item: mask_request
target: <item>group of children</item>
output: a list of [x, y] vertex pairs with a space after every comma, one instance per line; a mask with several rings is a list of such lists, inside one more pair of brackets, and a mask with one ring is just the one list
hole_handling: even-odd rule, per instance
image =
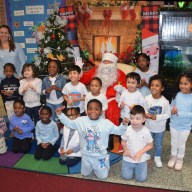
[[[176, 170], [181, 170], [185, 153], [185, 148], [187, 139], [191, 130], [192, 118], [192, 73], [184, 73], [179, 77], [178, 92], [172, 101], [170, 105], [168, 100], [163, 95], [166, 83], [162, 77], [151, 72], [149, 66], [149, 58], [146, 54], [140, 53], [137, 58], [139, 69], [135, 72], [128, 73], [126, 77], [126, 87], [122, 92], [117, 104], [121, 109], [120, 122], [120, 126], [115, 126], [112, 122], [105, 118], [105, 110], [108, 109], [106, 96], [101, 93], [102, 82], [98, 77], [92, 78], [89, 88], [91, 92], [87, 92], [87, 88], [79, 81], [81, 74], [81, 69], [76, 65], [69, 67], [69, 78], [70, 82], [66, 83], [66, 79], [60, 74], [59, 76], [60, 66], [57, 61], [50, 60], [47, 66], [49, 75], [41, 81], [37, 76], [34, 64], [25, 64], [22, 71], [23, 79], [21, 80], [13, 79], [15, 70], [14, 65], [8, 63], [4, 67], [5, 79], [1, 81], [1, 93], [10, 121], [10, 130], [14, 133], [13, 142], [13, 152], [29, 152], [32, 143], [33, 133], [35, 127], [35, 137], [37, 141], [37, 147], [34, 156], [37, 159], [50, 159], [58, 148], [56, 142], [59, 137], [59, 132], [55, 121], [59, 120], [64, 126], [62, 132], [63, 136], [59, 150], [60, 156], [59, 160], [60, 164], [66, 164], [69, 166], [73, 166], [81, 160], [81, 171], [82, 175], [87, 176], [93, 171], [99, 179], [105, 179], [108, 175], [110, 167], [107, 149], [108, 143], [108, 138], [110, 134], [120, 135], [121, 143], [124, 151], [121, 172], [121, 177], [125, 179], [132, 179], [135, 174], [136, 181], [145, 181], [147, 178], [147, 162], [151, 157], [150, 152], [154, 145], [154, 162], [157, 167], [162, 167], [162, 160], [161, 162], [163, 137], [166, 126], [167, 119], [170, 119], [171, 147], [171, 156], [167, 166]], [[40, 97], [41, 93], [46, 94], [46, 105], [40, 108]], [[0, 140], [7, 128], [3, 128], [4, 132], [0, 133]], [[62, 106], [64, 99], [67, 103], [67, 107]], [[18, 100], [21, 94], [24, 100]], [[142, 87], [145, 87], [145, 93], [142, 92]], [[66, 107], [65, 113], [61, 112]]]

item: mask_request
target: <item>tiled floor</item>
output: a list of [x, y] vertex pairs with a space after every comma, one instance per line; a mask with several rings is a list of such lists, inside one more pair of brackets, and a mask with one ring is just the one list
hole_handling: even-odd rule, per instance
[[[160, 188], [176, 190], [183, 191], [192, 191], [192, 132], [187, 142], [186, 154], [184, 159], [184, 163], [182, 171], [177, 171], [170, 169], [166, 166], [169, 158], [170, 152], [170, 134], [167, 130], [165, 133], [163, 145], [163, 156], [162, 158], [163, 166], [162, 168], [158, 168], [152, 163], [151, 167], [150, 167], [147, 181], [141, 183], [133, 180], [128, 181], [121, 178], [120, 176], [121, 162], [118, 163], [112, 166], [110, 170], [109, 177], [105, 180], [106, 182], [119, 183], [133, 185], [149, 187], [156, 188]], [[80, 175], [69, 175], [76, 177], [89, 179], [98, 180], [93, 173], [90, 177], [84, 177]], [[117, 152], [118, 147], [116, 144], [115, 149]], [[116, 137], [115, 140], [117, 141]]]

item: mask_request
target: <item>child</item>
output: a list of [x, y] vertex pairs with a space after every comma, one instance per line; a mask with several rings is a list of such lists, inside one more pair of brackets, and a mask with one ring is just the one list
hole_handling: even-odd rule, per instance
[[62, 92], [64, 95], [64, 99], [67, 103], [67, 108], [74, 107], [78, 107], [80, 108], [80, 112], [81, 116], [85, 115], [84, 103], [86, 94], [87, 94], [87, 90], [85, 86], [85, 85], [80, 82], [79, 81], [81, 74], [81, 69], [80, 67], [76, 65], [71, 65], [73, 66], [69, 67], [69, 78], [71, 82], [67, 83], [64, 87], [62, 91]]
[[14, 111], [15, 114], [11, 116], [10, 123], [10, 130], [13, 131], [14, 136], [13, 138], [12, 151], [15, 153], [21, 152], [26, 153], [30, 150], [31, 147], [33, 134], [32, 131], [34, 128], [34, 123], [31, 119], [26, 113], [25, 115], [25, 104], [23, 100], [15, 100], [13, 105]]
[[170, 123], [171, 145], [171, 157], [168, 163], [168, 167], [170, 168], [174, 168], [176, 170], [182, 170], [183, 162], [183, 160], [185, 153], [186, 142], [190, 133], [192, 126], [192, 91], [191, 93], [192, 87], [192, 73], [187, 72], [189, 73], [183, 73], [179, 78], [179, 82], [178, 87], [180, 90], [176, 95], [174, 99], [171, 103], [171, 114]]
[[16, 71], [15, 66], [11, 63], [6, 63], [4, 66], [4, 73], [6, 77], [6, 78], [1, 81], [0, 89], [3, 101], [4, 102], [7, 113], [7, 115], [10, 121], [10, 117], [14, 114], [13, 105], [14, 101], [20, 97], [18, 91], [20, 85], [19, 81], [20, 80], [15, 77], [14, 78], [14, 73], [16, 73]]
[[43, 79], [42, 87], [42, 91], [46, 96], [46, 105], [50, 107], [52, 111], [52, 114], [51, 119], [55, 121], [57, 121], [58, 120], [56, 115], [55, 110], [63, 105], [63, 100], [64, 102], [62, 91], [63, 88], [66, 83], [66, 79], [61, 75], [57, 74], [61, 71], [61, 67], [59, 61], [53, 60], [49, 60], [47, 66], [48, 73], [49, 75]]
[[97, 99], [101, 101], [103, 107], [102, 109], [103, 113], [102, 116], [105, 117], [105, 112], [108, 108], [108, 102], [106, 97], [102, 92], [101, 94], [102, 83], [101, 79], [97, 77], [96, 77], [92, 78], [92, 79], [90, 83], [90, 92], [88, 93], [87, 94], [85, 98], [85, 112], [87, 108], [87, 104], [89, 100], [93, 99]]
[[150, 150], [153, 146], [153, 140], [151, 135], [148, 129], [143, 124], [145, 121], [145, 111], [143, 107], [139, 105], [136, 105], [131, 109], [130, 114], [130, 120], [131, 124], [127, 129], [127, 130], [122, 137], [122, 143], [121, 141], [124, 150], [123, 157], [121, 172], [121, 177], [125, 179], [132, 179], [134, 174], [136, 180], [141, 182], [146, 180], [147, 178], [147, 163], [146, 152]]
[[[165, 88], [165, 81], [162, 77], [158, 75], [155, 75], [150, 78], [149, 83], [151, 94], [145, 97], [145, 101], [146, 119], [147, 117], [146, 123], [146, 127], [148, 127], [154, 140], [155, 147], [154, 152], [154, 160], [157, 168], [158, 167], [162, 167], [161, 157], [162, 153], [162, 148], [163, 138], [164, 132], [166, 128], [166, 122], [167, 120], [170, 116], [170, 107], [169, 102], [162, 94]], [[150, 155], [148, 155], [148, 159], [150, 159]]]
[[110, 168], [109, 161], [109, 155], [107, 154], [108, 140], [109, 134], [114, 134], [121, 135], [126, 131], [128, 120], [124, 119], [122, 124], [119, 126], [115, 126], [112, 122], [107, 119], [101, 118], [100, 117], [102, 113], [102, 104], [98, 99], [93, 99], [88, 102], [87, 107], [87, 116], [78, 117], [77, 119], [73, 120], [68, 119], [61, 111], [63, 108], [56, 110], [59, 118], [62, 123], [72, 129], [77, 129], [79, 134], [80, 140], [80, 148], [82, 156], [81, 170], [81, 174], [85, 176], [89, 176], [93, 170], [99, 179], [104, 179], [108, 176], [109, 168]]
[[139, 68], [136, 68], [135, 72], [139, 74], [141, 78], [140, 91], [143, 95], [144, 97], [150, 94], [150, 91], [148, 87], [149, 79], [152, 76], [156, 74], [156, 72], [151, 70], [149, 67], [150, 61], [150, 56], [144, 53], [141, 53], [137, 55], [136, 60], [138, 67]]
[[38, 78], [37, 77], [36, 66], [33, 64], [27, 63], [23, 65], [22, 72], [23, 78], [24, 79], [20, 80], [19, 94], [22, 95], [23, 95], [23, 99], [25, 103], [26, 109], [26, 114], [28, 114], [35, 123], [36, 124], [39, 119], [39, 109], [41, 104], [40, 101], [41, 90], [42, 84], [42, 80]]
[[35, 159], [39, 160], [40, 159], [48, 160], [49, 159], [53, 156], [57, 149], [56, 141], [58, 140], [59, 136], [58, 128], [56, 123], [52, 120], [50, 119], [52, 114], [52, 112], [51, 108], [47, 106], [43, 106], [40, 110], [40, 121], [38, 121], [36, 126], [35, 131], [37, 142], [37, 148], [34, 155]]
[[[71, 129], [65, 126], [64, 125], [63, 131], [63, 135], [59, 151], [60, 155], [59, 162], [61, 164], [65, 164], [69, 167], [71, 167], [75, 165], [79, 162], [80, 162], [81, 158], [80, 146], [79, 139], [79, 135], [77, 130]], [[78, 108], [67, 108], [65, 113], [68, 118], [72, 120], [73, 120], [80, 116], [80, 109]]]
[[[118, 105], [121, 109], [120, 124], [123, 118], [130, 118], [130, 112], [131, 108], [135, 105], [139, 105], [143, 106], [144, 104], [144, 98], [143, 96], [137, 89], [140, 83], [140, 75], [134, 72], [132, 72], [127, 74], [126, 79], [127, 89], [125, 89], [123, 90], [119, 100]], [[123, 150], [121, 145], [119, 145], [119, 152], [122, 152]], [[120, 142], [121, 144], [121, 137], [119, 137]]]
[[3, 154], [7, 152], [7, 148], [5, 140], [5, 136], [4, 135], [7, 130], [7, 127], [4, 119], [1, 115], [0, 117], [0, 154]]

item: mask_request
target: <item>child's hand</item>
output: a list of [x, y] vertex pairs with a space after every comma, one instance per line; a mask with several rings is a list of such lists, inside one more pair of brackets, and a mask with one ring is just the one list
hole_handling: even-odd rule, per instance
[[51, 85], [52, 90], [57, 90], [57, 86], [55, 85]]
[[52, 89], [52, 87], [48, 88], [45, 90], [46, 95], [47, 94], [51, 93]]
[[41, 145], [43, 148], [47, 148], [48, 147], [50, 143], [41, 143]]
[[62, 106], [58, 108], [55, 110], [55, 111], [57, 115], [60, 115], [62, 111], [65, 107], [66, 106]]
[[130, 151], [128, 149], [124, 149], [124, 151], [123, 155], [128, 157], [131, 158], [132, 158]]
[[141, 158], [143, 154], [144, 153], [138, 152], [133, 156], [133, 160], [138, 161], [136, 162], [140, 162]]
[[125, 107], [125, 103], [122, 101], [120, 105], [121, 108], [124, 108]]
[[151, 114], [147, 113], [145, 114], [147, 119], [150, 119], [151, 118]]
[[174, 114], [172, 115], [177, 114], [177, 110], [176, 106], [173, 106], [172, 111], [171, 109], [171, 114]]
[[148, 85], [146, 82], [145, 78], [144, 77], [141, 81], [141, 87], [145, 86], [149, 86]]
[[28, 90], [29, 84], [27, 86], [23, 88], [23, 91], [26, 92]]
[[74, 103], [73, 99], [71, 100], [70, 98], [67, 103], [69, 104], [67, 105], [73, 106], [73, 101]]
[[155, 120], [156, 120], [156, 115], [152, 115], [151, 113], [150, 118], [150, 119]]
[[18, 134], [22, 135], [23, 133], [24, 132], [20, 129], [16, 132], [18, 132]]
[[124, 125], [128, 125], [129, 121], [128, 118], [123, 118], [122, 124], [123, 123]]
[[28, 86], [29, 88], [34, 89], [34, 87], [32, 83], [29, 83]]
[[69, 155], [74, 152], [73, 151], [72, 149], [68, 149], [65, 153], [68, 155]]
[[16, 125], [13, 129], [13, 131], [14, 131], [18, 132], [19, 130], [19, 126]]
[[59, 153], [61, 154], [59, 155], [64, 155], [65, 153], [64, 148], [60, 148]]

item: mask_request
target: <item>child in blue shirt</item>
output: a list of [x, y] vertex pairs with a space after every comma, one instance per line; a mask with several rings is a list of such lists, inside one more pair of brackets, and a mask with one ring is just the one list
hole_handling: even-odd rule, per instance
[[183, 159], [185, 155], [185, 149], [187, 140], [189, 135], [192, 128], [192, 77], [192, 73], [187, 72], [189, 73], [184, 73], [179, 77], [178, 86], [178, 90], [179, 90], [175, 97], [171, 103], [171, 115], [170, 122], [171, 144], [171, 157], [168, 163], [168, 167], [179, 171], [182, 170], [183, 163]]
[[47, 106], [43, 106], [40, 110], [40, 121], [37, 122], [35, 130], [37, 142], [37, 148], [34, 155], [35, 159], [38, 159], [36, 160], [43, 158], [41, 159], [47, 160], [51, 158], [53, 156], [57, 149], [57, 146], [56, 141], [58, 140], [59, 136], [58, 128], [56, 123], [52, 120], [50, 119], [52, 114], [51, 108]]
[[108, 175], [110, 167], [109, 162], [109, 155], [107, 154], [108, 140], [110, 134], [122, 135], [127, 129], [128, 120], [124, 119], [122, 124], [119, 126], [115, 125], [110, 121], [101, 117], [102, 113], [102, 104], [98, 99], [93, 99], [88, 102], [87, 107], [87, 116], [83, 116], [79, 117], [74, 120], [69, 119], [61, 112], [64, 107], [56, 110], [58, 117], [62, 123], [72, 129], [77, 129], [79, 134], [80, 142], [80, 146], [82, 158], [81, 169], [81, 174], [88, 177], [91, 173], [93, 171], [99, 179], [105, 179]]
[[14, 153], [16, 153], [21, 152], [26, 153], [31, 149], [33, 133], [32, 132], [35, 126], [33, 121], [31, 119], [25, 112], [25, 104], [23, 100], [15, 100], [13, 105], [14, 111], [15, 114], [11, 116], [10, 121], [10, 130], [13, 131], [13, 136], [14, 134], [12, 146], [13, 145], [12, 149]]

